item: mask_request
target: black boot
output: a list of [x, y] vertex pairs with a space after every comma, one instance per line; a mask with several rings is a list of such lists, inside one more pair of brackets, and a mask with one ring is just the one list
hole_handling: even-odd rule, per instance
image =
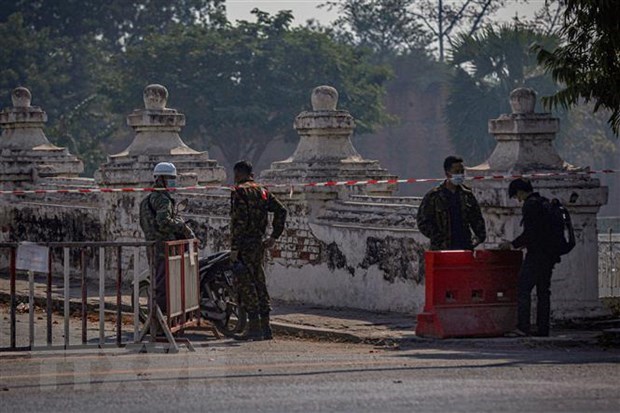
[[269, 314], [265, 315], [262, 315], [260, 320], [260, 324], [262, 335], [263, 340], [271, 340], [273, 339], [273, 335], [272, 330], [270, 324], [270, 319]]
[[245, 334], [240, 336], [236, 336], [235, 339], [239, 340], [250, 341], [261, 341], [263, 338], [260, 321], [257, 315], [256, 317], [250, 317], [248, 324], [248, 329]]

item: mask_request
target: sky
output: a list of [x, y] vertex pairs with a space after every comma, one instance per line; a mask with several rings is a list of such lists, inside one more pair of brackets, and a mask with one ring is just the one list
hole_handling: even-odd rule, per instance
[[[297, 24], [303, 24], [307, 19], [314, 18], [323, 24], [328, 24], [336, 18], [337, 14], [335, 10], [329, 11], [325, 8], [321, 9], [317, 9], [318, 5], [324, 3], [325, 0], [227, 0], [226, 5], [229, 20], [233, 21], [238, 20], [253, 20], [250, 12], [254, 7], [272, 13], [282, 10], [292, 10]], [[501, 22], [509, 22], [516, 12], [521, 16], [532, 17], [534, 11], [538, 9], [544, 2], [544, 0], [529, 0], [527, 5], [515, 0], [509, 0], [506, 7], [498, 12], [494, 20]], [[443, 0], [447, 2], [458, 0]]]

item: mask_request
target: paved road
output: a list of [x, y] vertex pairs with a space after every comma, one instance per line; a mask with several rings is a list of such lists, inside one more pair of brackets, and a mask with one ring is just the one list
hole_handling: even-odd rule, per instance
[[279, 339], [271, 342], [241, 343], [229, 341], [210, 341], [193, 354], [183, 350], [177, 354], [139, 354], [126, 351], [48, 353], [0, 355], [0, 404], [2, 412], [25, 411], [77, 412], [116, 411], [222, 411], [299, 412], [325, 411], [368, 412], [429, 411], [522, 412], [526, 411], [571, 412], [620, 411], [620, 352], [612, 350], [522, 348], [518, 346], [501, 348], [434, 347], [380, 348], [364, 345], [325, 343], [287, 339]]

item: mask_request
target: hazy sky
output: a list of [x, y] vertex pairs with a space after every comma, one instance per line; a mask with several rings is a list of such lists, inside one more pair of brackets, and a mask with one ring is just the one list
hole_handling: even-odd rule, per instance
[[[325, 24], [334, 20], [337, 16], [336, 11], [329, 12], [325, 9], [317, 9], [316, 6], [324, 2], [323, 0], [298, 0], [294, 1], [288, 0], [227, 0], [226, 5], [229, 19], [232, 21], [243, 19], [247, 20], [252, 18], [250, 11], [256, 7], [264, 11], [271, 12], [276, 12], [283, 9], [292, 10], [295, 17], [295, 23], [300, 24], [304, 23], [308, 18], [314, 18]], [[501, 21], [509, 21], [517, 13], [521, 16], [531, 17], [534, 10], [538, 9], [545, 0], [529, 0], [528, 4], [509, 0], [505, 9], [498, 12], [496, 20]], [[448, 2], [457, 0], [443, 0]]]

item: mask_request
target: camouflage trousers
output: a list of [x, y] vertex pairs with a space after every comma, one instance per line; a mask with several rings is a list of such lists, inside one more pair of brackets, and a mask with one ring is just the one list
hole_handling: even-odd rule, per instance
[[264, 268], [264, 250], [262, 245], [258, 245], [253, 248], [246, 248], [242, 251], [239, 251], [239, 258], [245, 265], [248, 271], [238, 276], [237, 283], [240, 293], [242, 302], [246, 310], [250, 316], [255, 315], [268, 316], [271, 310], [270, 299], [267, 289]]

